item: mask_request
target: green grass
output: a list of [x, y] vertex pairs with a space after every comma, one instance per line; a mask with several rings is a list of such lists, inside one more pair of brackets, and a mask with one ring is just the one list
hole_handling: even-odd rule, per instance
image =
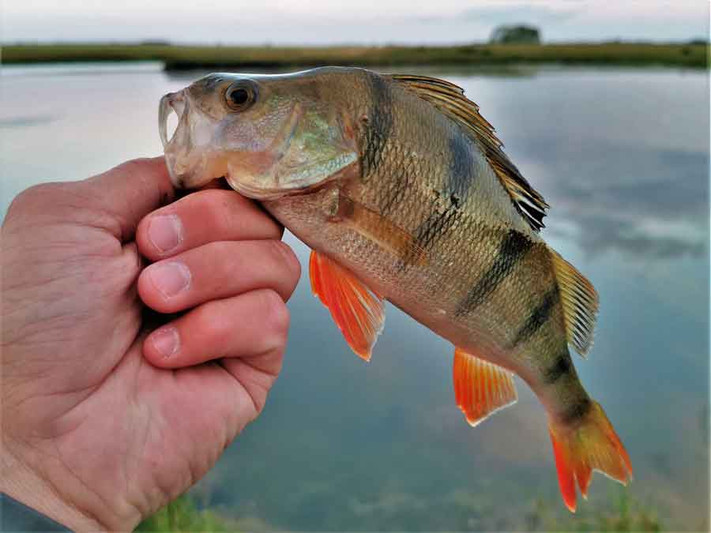
[[[655, 512], [633, 499], [625, 488], [612, 492], [607, 503], [603, 508], [585, 510], [585, 503], [580, 514], [572, 515], [556, 506], [540, 500], [534, 503], [532, 511], [525, 516], [511, 518], [511, 523], [518, 523], [518, 529], [541, 531], [556, 531], [585, 532], [589, 531], [608, 532], [658, 532], [664, 530]], [[136, 531], [153, 532], [217, 532], [240, 531], [269, 531], [275, 528], [258, 518], [229, 519], [212, 510], [199, 510], [190, 496], [184, 495], [141, 523]]]
[[620, 489], [610, 496], [606, 508], [592, 509], [585, 509], [586, 502], [580, 502], [581, 510], [575, 515], [558, 513], [557, 516], [545, 502], [539, 500], [535, 505], [533, 511], [527, 518], [527, 529], [532, 530], [584, 532], [658, 532], [663, 530], [660, 520], [654, 511], [644, 506], [638, 501], [631, 497], [626, 489]]
[[181, 46], [157, 43], [133, 44], [16, 44], [2, 46], [2, 63], [31, 63], [156, 60], [164, 62], [167, 69], [175, 70], [201, 68], [273, 68], [297, 66], [338, 65], [382, 66], [397, 65], [461, 65], [527, 63], [662, 65], [693, 67], [708, 67], [709, 45], [698, 42], [683, 44], [618, 43], [596, 44], [493, 45], [477, 44], [454, 46], [418, 46], [414, 47], [394, 46], [372, 47], [345, 46], [333, 47], [281, 47]]
[[143, 521], [135, 531], [156, 532], [220, 532], [239, 531], [235, 523], [209, 510], [198, 510], [193, 500], [185, 495], [172, 502], [152, 516]]
[[184, 494], [139, 524], [135, 531], [162, 533], [167, 532], [193, 532], [197, 533], [210, 532], [269, 531], [274, 530], [270, 525], [256, 517], [247, 517], [239, 519], [231, 519], [211, 509], [199, 509], [195, 502], [194, 498], [189, 495]]

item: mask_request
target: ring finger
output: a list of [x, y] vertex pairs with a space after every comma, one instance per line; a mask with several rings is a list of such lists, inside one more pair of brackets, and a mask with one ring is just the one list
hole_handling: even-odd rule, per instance
[[289, 322], [289, 315], [286, 305], [278, 294], [271, 290], [261, 289], [230, 298], [208, 302], [153, 332], [145, 340], [143, 349], [145, 357], [154, 365], [166, 368], [179, 368], [199, 364], [214, 359], [249, 357], [272, 354], [280, 356], [285, 348]]

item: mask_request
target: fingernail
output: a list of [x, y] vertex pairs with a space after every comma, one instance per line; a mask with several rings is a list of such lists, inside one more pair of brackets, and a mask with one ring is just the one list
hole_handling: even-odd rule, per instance
[[150, 278], [154, 286], [161, 294], [165, 298], [171, 298], [179, 294], [184, 291], [189, 287], [191, 279], [191, 273], [187, 266], [180, 262], [173, 261], [171, 262], [155, 264], [149, 268]]
[[172, 327], [163, 327], [153, 332], [150, 337], [150, 340], [156, 350], [162, 357], [167, 358], [172, 356], [179, 350], [179, 337], [176, 328]]
[[182, 242], [182, 224], [178, 215], [158, 215], [150, 219], [148, 230], [148, 237], [152, 244], [160, 251], [164, 253], [174, 249]]

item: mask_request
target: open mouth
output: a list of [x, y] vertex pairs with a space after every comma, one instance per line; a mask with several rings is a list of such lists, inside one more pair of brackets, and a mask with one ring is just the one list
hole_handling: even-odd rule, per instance
[[187, 104], [183, 91], [175, 93], [169, 93], [163, 96], [160, 101], [158, 121], [160, 138], [163, 145], [164, 151], [174, 138], [176, 133], [181, 119], [186, 110]]

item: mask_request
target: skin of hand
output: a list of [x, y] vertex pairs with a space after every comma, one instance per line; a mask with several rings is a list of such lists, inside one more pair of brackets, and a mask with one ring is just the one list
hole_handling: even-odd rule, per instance
[[1, 491], [75, 530], [127, 530], [196, 483], [214, 464], [229, 443], [259, 414], [281, 367], [289, 320], [286, 302], [299, 279], [299, 260], [281, 240], [282, 228], [252, 202], [229, 190], [209, 189], [195, 192], [172, 203], [174, 193], [162, 158], [131, 161], [86, 181], [37, 185], [20, 194], [9, 208], [2, 227], [2, 476]]

